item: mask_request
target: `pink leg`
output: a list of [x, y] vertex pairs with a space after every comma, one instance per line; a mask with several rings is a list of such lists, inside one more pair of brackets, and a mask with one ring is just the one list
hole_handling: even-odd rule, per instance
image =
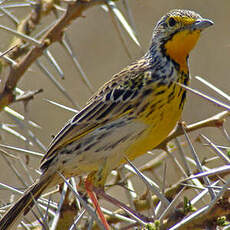
[[106, 200], [127, 212], [128, 214], [138, 220], [143, 222], [144, 224], [152, 222], [154, 222], [155, 221], [151, 218], [145, 216], [137, 212], [126, 205], [122, 202], [116, 199], [105, 193], [103, 189], [101, 188], [93, 187], [92, 190], [93, 191], [100, 197], [104, 198]]
[[97, 213], [103, 224], [106, 230], [109, 230], [110, 228], [108, 222], [107, 222], [105, 217], [101, 209], [97, 198], [94, 193], [92, 188], [94, 188], [94, 187], [90, 180], [87, 178], [85, 181], [85, 186], [87, 193], [89, 196], [95, 208]]

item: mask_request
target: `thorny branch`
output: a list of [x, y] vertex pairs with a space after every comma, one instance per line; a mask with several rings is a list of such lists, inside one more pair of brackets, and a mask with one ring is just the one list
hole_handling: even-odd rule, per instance
[[[226, 217], [230, 215], [230, 204], [229, 195], [230, 195], [229, 191], [225, 192], [224, 196], [219, 199], [215, 204], [209, 211], [209, 212], [204, 215], [200, 215], [199, 217], [195, 218], [190, 222], [186, 224], [179, 228], [180, 230], [209, 229], [220, 229], [217, 227], [223, 227], [227, 224]], [[161, 229], [164, 230], [171, 228], [169, 227], [175, 225], [178, 221], [184, 217], [183, 212], [180, 212], [182, 214], [179, 218], [179, 212], [181, 210], [175, 210], [170, 216], [167, 222], [166, 223], [162, 225]]]
[[[11, 103], [15, 101], [14, 89], [19, 81], [22, 77], [25, 72], [43, 53], [45, 49], [51, 45], [56, 42], [61, 42], [62, 38], [63, 32], [68, 25], [75, 19], [82, 17], [83, 12], [89, 8], [96, 5], [102, 4], [105, 2], [102, 0], [80, 0], [68, 2], [66, 11], [60, 19], [43, 35], [39, 41], [39, 45], [33, 45], [27, 52], [24, 48], [20, 48], [23, 43], [24, 43], [21, 38], [14, 39], [12, 46], [17, 46], [8, 54], [11, 59], [16, 59], [17, 64], [11, 65], [5, 61], [1, 61], [0, 65], [5, 68], [9, 65], [9, 70], [4, 77], [4, 87], [1, 87], [2, 91], [0, 94], [0, 110]], [[31, 32], [39, 22], [42, 15], [46, 14], [51, 10], [53, 10], [53, 4], [49, 3], [46, 4], [46, 1], [41, 1], [40, 3], [36, 4], [30, 15], [20, 23], [18, 27], [18, 31], [26, 34], [30, 34]], [[55, 3], [60, 1], [52, 1]]]
[[[209, 211], [209, 212], [204, 215], [200, 215], [199, 217], [195, 218], [190, 222], [177, 229], [185, 230], [194, 229], [200, 230], [198, 229], [217, 229], [218, 225], [220, 227], [227, 224], [226, 217], [230, 215], [230, 211], [229, 190], [215, 204]], [[182, 200], [171, 213], [170, 211], [169, 215], [167, 215], [159, 228], [155, 228], [154, 223], [152, 228], [144, 228], [147, 229], [159, 229], [164, 230], [169, 229], [176, 224], [186, 216], [191, 214], [193, 212], [186, 212], [184, 208], [184, 204]], [[138, 199], [135, 203], [136, 208], [138, 211], [149, 210], [150, 204], [145, 200]], [[172, 199], [178, 193], [179, 193], [183, 186], [179, 183], [168, 190], [165, 195], [169, 194]], [[107, 221], [111, 224], [117, 224], [120, 220], [113, 216], [107, 216]], [[126, 213], [122, 210], [118, 210], [114, 213], [126, 216]], [[159, 201], [157, 197], [153, 195], [152, 200], [155, 204]], [[94, 225], [92, 230], [98, 230], [98, 226]], [[222, 217], [222, 222], [220, 221]]]

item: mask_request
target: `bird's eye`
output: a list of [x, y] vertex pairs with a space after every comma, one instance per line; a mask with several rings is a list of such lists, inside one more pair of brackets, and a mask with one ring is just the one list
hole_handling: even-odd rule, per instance
[[172, 17], [170, 17], [168, 21], [169, 26], [173, 27], [176, 23], [176, 20]]

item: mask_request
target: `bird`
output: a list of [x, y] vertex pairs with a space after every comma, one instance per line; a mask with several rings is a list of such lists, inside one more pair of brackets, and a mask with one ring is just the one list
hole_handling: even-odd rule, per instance
[[[41, 174], [34, 184], [32, 184], [0, 220], [0, 230], [12, 229], [27, 211], [46, 189], [63, 182], [60, 173], [67, 178], [74, 176], [86, 176], [85, 186], [92, 200], [93, 188], [103, 188], [107, 177], [111, 171], [126, 162], [126, 159], [133, 160], [159, 145], [175, 127], [180, 119], [186, 98], [186, 91], [180, 84], [188, 85], [190, 81], [189, 66], [189, 53], [195, 46], [200, 37], [201, 32], [214, 24], [211, 20], [202, 17], [197, 13], [191, 10], [174, 9], [165, 14], [157, 23], [153, 30], [153, 33], [149, 48], [143, 57], [135, 61], [116, 74], [107, 82], [89, 99], [84, 108], [71, 119], [65, 125], [54, 138], [45, 153], [40, 165]], [[105, 229], [109, 229], [109, 225], [105, 222]]]

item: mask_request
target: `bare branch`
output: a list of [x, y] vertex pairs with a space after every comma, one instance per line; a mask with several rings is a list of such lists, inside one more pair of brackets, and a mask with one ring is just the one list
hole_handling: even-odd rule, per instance
[[[89, 8], [96, 5], [102, 4], [105, 2], [102, 0], [80, 0], [76, 1], [70, 2], [69, 1], [67, 9], [63, 16], [47, 31], [39, 41], [41, 45], [36, 45], [31, 48], [25, 56], [14, 65], [11, 65], [8, 73], [7, 74], [5, 87], [3, 91], [0, 95], [0, 111], [6, 106], [13, 102], [15, 97], [13, 90], [16, 86], [18, 82], [22, 77], [25, 72], [43, 53], [46, 49], [48, 47], [55, 42], [61, 42], [63, 33], [66, 27], [70, 25], [73, 20], [82, 17], [83, 12]], [[33, 22], [30, 30], [39, 22], [41, 14], [41, 6], [37, 4], [35, 8], [29, 16], [29, 20], [27, 17], [19, 26], [18, 31], [24, 31], [25, 27], [29, 21]], [[9, 56], [14, 59], [20, 56], [21, 52], [18, 51], [18, 45], [17, 48], [13, 50]], [[13, 41], [13, 45], [17, 44], [21, 44], [21, 37], [20, 40]], [[6, 63], [0, 63], [3, 67]], [[52, 8], [47, 6], [50, 11]], [[26, 34], [30, 33], [28, 30]]]

